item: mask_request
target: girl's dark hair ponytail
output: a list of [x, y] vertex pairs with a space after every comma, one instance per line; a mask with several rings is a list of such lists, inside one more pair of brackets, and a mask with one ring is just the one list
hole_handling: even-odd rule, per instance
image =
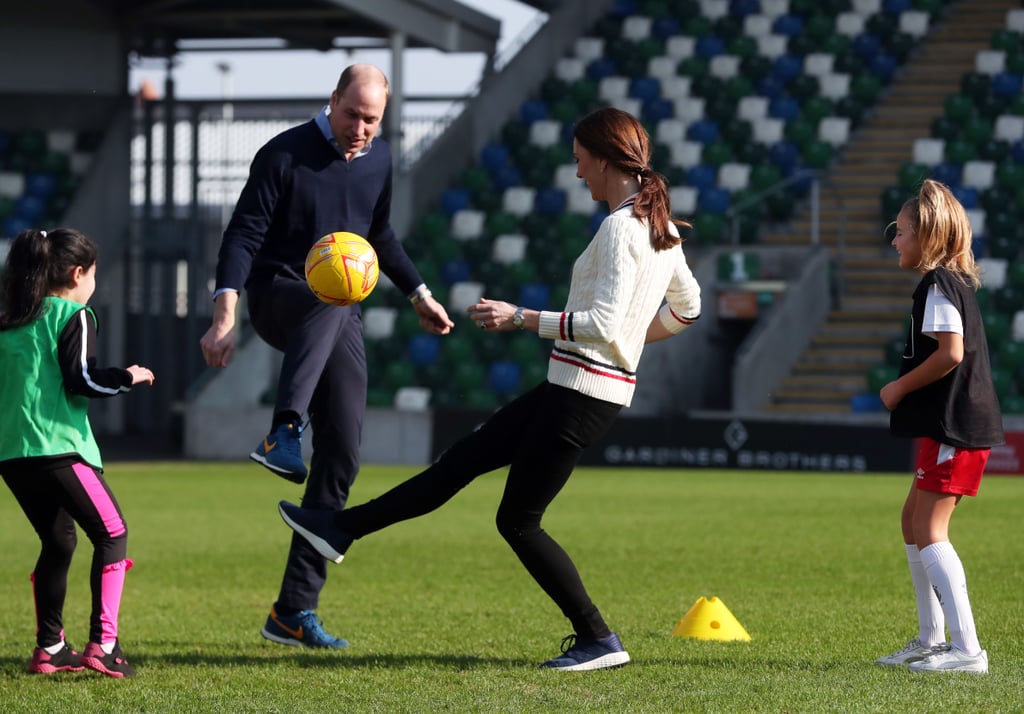
[[22, 231], [13, 241], [8, 254], [2, 280], [2, 305], [0, 311], [0, 330], [15, 328], [29, 323], [38, 318], [42, 311], [44, 297], [72, 286], [71, 271], [77, 266], [87, 269], [96, 262], [98, 251], [96, 245], [81, 232], [68, 228], [60, 228], [49, 232], [32, 229]]

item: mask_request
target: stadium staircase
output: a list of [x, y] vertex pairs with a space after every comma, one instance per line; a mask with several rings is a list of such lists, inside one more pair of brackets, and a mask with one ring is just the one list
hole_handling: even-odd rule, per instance
[[[987, 46], [992, 34], [1004, 27], [1007, 11], [1020, 7], [1019, 0], [965, 0], [950, 4], [895, 77], [887, 92], [847, 145], [834, 164], [820, 198], [821, 241], [830, 246], [839, 287], [836, 304], [817, 335], [774, 394], [765, 411], [777, 413], [850, 413], [860, 395], [874, 399], [868, 377], [872, 366], [884, 361], [886, 348], [903, 336], [905, 321], [917, 275], [897, 269], [896, 255], [882, 231], [895, 215], [882, 215], [880, 197], [883, 187], [892, 182], [910, 155], [914, 139], [928, 135], [932, 121], [943, 113], [945, 98], [959, 91], [961, 78], [973, 69], [977, 52]], [[767, 244], [804, 243], [811, 230], [808, 209], [796, 216], [786, 231], [766, 231], [761, 238]]]

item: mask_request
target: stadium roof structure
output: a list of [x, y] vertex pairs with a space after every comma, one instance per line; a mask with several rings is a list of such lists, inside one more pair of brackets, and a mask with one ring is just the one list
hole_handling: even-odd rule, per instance
[[[500, 34], [500, 21], [454, 0], [87, 0], [91, 5], [111, 19], [120, 29], [130, 52], [149, 57], [170, 57], [185, 50], [308, 49], [325, 51], [333, 49], [385, 48], [399, 35], [406, 48], [431, 48], [446, 52], [481, 52], [493, 57]], [[559, 0], [527, 0], [526, 4], [545, 10], [551, 10]]]

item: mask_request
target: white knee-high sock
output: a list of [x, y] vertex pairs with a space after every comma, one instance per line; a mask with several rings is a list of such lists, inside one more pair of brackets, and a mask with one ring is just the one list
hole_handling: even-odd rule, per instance
[[929, 580], [937, 595], [950, 631], [950, 638], [953, 645], [969, 655], [976, 655], [981, 652], [967, 590], [966, 579], [962, 563], [951, 543], [947, 542], [938, 542], [921, 549], [920, 556]]
[[911, 574], [915, 594], [919, 626], [919, 639], [922, 645], [930, 647], [937, 645], [944, 641], [945, 623], [943, 612], [924, 567], [918, 547], [914, 544], [905, 544], [907, 560]]

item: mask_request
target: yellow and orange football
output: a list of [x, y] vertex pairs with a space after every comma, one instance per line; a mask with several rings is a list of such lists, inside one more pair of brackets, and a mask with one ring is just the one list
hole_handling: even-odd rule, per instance
[[311, 291], [322, 301], [331, 305], [344, 306], [361, 302], [370, 295], [378, 282], [379, 268], [375, 250], [362, 236], [348, 232], [335, 232], [324, 236], [313, 245], [307, 255], [305, 263], [305, 276]]

